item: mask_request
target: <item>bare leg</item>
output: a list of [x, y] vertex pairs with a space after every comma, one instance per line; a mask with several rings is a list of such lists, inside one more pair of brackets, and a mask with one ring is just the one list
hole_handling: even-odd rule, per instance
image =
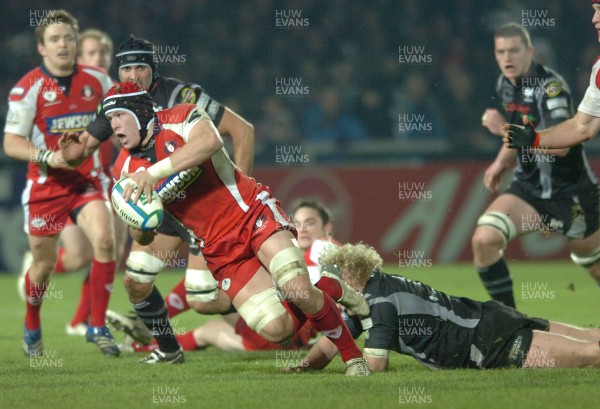
[[585, 328], [563, 323], [560, 322], [550, 321], [549, 332], [564, 335], [581, 340], [588, 341], [600, 341], [600, 328]]
[[532, 342], [523, 366], [528, 368], [537, 367], [553, 368], [574, 367], [600, 367], [600, 348], [597, 341], [586, 341], [555, 333], [534, 330]]
[[[578, 257], [587, 258], [593, 257], [597, 252], [600, 246], [600, 230], [597, 230], [595, 233], [583, 239], [573, 239], [569, 241], [569, 245], [571, 252], [577, 255]], [[595, 280], [597, 284], [600, 285], [600, 262], [595, 262], [595, 263], [585, 268]]]
[[209, 321], [203, 325], [194, 330], [194, 337], [199, 348], [213, 345], [222, 350], [227, 351], [245, 351], [241, 336], [235, 333], [234, 327], [228, 323], [225, 319], [221, 318]]
[[88, 238], [82, 230], [76, 225], [69, 225], [65, 227], [61, 233], [60, 238], [63, 244], [64, 252], [62, 255], [62, 262], [66, 272], [70, 272], [79, 270], [87, 266], [92, 262], [93, 256], [93, 248]]

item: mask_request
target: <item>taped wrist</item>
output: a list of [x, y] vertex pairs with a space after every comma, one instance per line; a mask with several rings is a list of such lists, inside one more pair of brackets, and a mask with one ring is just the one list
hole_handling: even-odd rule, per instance
[[162, 179], [170, 176], [175, 173], [171, 160], [168, 157], [150, 166], [147, 170], [154, 178], [158, 179]]
[[38, 149], [37, 154], [35, 159], [37, 163], [43, 163], [48, 164], [52, 158], [55, 152], [44, 149]]

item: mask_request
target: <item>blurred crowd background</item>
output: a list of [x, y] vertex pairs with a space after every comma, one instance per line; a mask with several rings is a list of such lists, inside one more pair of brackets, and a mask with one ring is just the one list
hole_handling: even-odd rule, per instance
[[[497, 26], [510, 21], [521, 23], [526, 16], [539, 15], [537, 26], [529, 27], [536, 50], [536, 60], [557, 69], [570, 84], [577, 106], [589, 81], [590, 70], [600, 50], [592, 23], [591, 1], [545, 0], [504, 0], [485, 2], [475, 0], [431, 1], [401, 0], [294, 0], [215, 1], [201, 0], [59, 1], [5, 0], [1, 6], [3, 56], [0, 60], [0, 116], [3, 124], [6, 114], [8, 93], [12, 85], [41, 62], [35, 44], [31, 19], [38, 17], [41, 10], [64, 7], [79, 19], [81, 29], [98, 28], [110, 33], [116, 47], [132, 33], [152, 41], [166, 57], [158, 66], [161, 74], [199, 83], [214, 98], [231, 107], [255, 125], [257, 146], [256, 166], [273, 166], [273, 149], [278, 146], [298, 146], [311, 153], [311, 161], [320, 164], [359, 162], [393, 163], [414, 160], [493, 157], [501, 142], [481, 127], [480, 118], [485, 107], [499, 107], [494, 88], [499, 71], [494, 60], [492, 32]], [[399, 123], [417, 121], [417, 128], [407, 132]], [[406, 55], [417, 55], [419, 63], [408, 63]], [[117, 78], [114, 65], [110, 75]]]

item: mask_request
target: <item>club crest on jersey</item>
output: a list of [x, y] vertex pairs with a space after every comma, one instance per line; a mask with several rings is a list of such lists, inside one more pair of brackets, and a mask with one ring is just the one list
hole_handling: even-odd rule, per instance
[[175, 152], [178, 148], [178, 146], [176, 142], [174, 141], [165, 141], [165, 153], [167, 154], [171, 154]]
[[221, 288], [225, 291], [227, 291], [230, 287], [231, 282], [230, 278], [226, 278], [222, 281]]
[[82, 88], [81, 93], [82, 99], [87, 100], [89, 100], [93, 98], [94, 97], [94, 93], [93, 89], [89, 85], [86, 85]]
[[256, 233], [261, 231], [265, 228], [266, 228], [268, 221], [266, 217], [267, 216], [261, 215], [256, 221], [254, 226], [254, 230]]
[[49, 90], [44, 92], [43, 91], [42, 97], [48, 102], [53, 102], [56, 100], [57, 96], [57, 91], [55, 90]]
[[534, 97], [535, 89], [530, 87], [525, 87], [527, 88], [523, 88], [524, 102], [527, 103], [531, 103], [534, 101]]

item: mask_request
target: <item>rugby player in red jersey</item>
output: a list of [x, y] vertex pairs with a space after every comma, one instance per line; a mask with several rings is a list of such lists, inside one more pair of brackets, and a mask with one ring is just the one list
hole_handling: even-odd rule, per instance
[[8, 156], [29, 162], [26, 185], [22, 199], [25, 218], [25, 228], [33, 258], [32, 264], [25, 278], [26, 311], [23, 346], [26, 355], [30, 357], [43, 355], [40, 315], [41, 304], [57, 258], [58, 237], [68, 218], [73, 218], [86, 234], [92, 245], [94, 254], [90, 275], [91, 289], [91, 306], [90, 325], [86, 334], [87, 340], [95, 343], [105, 356], [118, 356], [120, 352], [105, 324], [105, 315], [115, 274], [114, 236], [110, 208], [97, 179], [90, 175], [95, 165], [92, 157], [74, 170], [67, 168], [58, 149], [58, 140], [64, 132], [79, 133], [91, 121], [102, 98], [111, 85], [110, 78], [101, 70], [90, 67], [81, 67], [75, 64], [78, 22], [71, 14], [63, 10], [53, 10], [39, 24], [35, 32], [38, 51], [42, 57], [42, 65], [26, 74], [12, 89], [9, 96], [9, 109], [5, 126], [4, 149]]
[[[238, 313], [231, 313], [206, 323], [192, 330], [175, 336], [184, 351], [201, 349], [211, 345], [226, 351], [249, 351], [283, 349], [299, 349], [307, 346], [308, 342], [315, 333], [313, 328], [307, 323], [288, 341], [283, 344], [268, 341], [251, 329]], [[304, 251], [304, 258], [308, 269], [311, 282], [337, 300], [342, 297], [343, 292], [354, 293], [348, 286], [342, 286], [341, 278], [322, 275], [318, 260], [330, 247], [340, 244], [331, 237], [333, 226], [330, 210], [317, 200], [301, 199], [293, 205], [293, 220], [298, 233], [298, 242], [300, 249]], [[137, 320], [112, 311], [107, 311], [107, 319], [118, 330], [123, 330], [136, 341], [130, 344], [136, 352], [154, 350], [158, 348], [156, 341], [152, 341], [152, 336], [149, 330]], [[358, 309], [364, 315], [368, 314], [368, 306], [361, 297], [362, 302], [352, 306]], [[174, 315], [169, 314], [169, 319]]]
[[[137, 186], [136, 194], [131, 184], [125, 188], [124, 198], [136, 202], [142, 191], [149, 195], [155, 188], [165, 208], [197, 241], [208, 266], [220, 287], [249, 326], [266, 339], [275, 342], [289, 338], [307, 320], [336, 345], [347, 368], [347, 375], [369, 375], [368, 366], [342, 319], [334, 301], [311, 284], [302, 252], [295, 244], [294, 229], [267, 188], [246, 175], [232, 163], [223, 147], [222, 139], [207, 113], [195, 105], [183, 104], [154, 114], [151, 96], [135, 83], [121, 83], [110, 89], [103, 102], [103, 110], [123, 147], [113, 169], [115, 179], [129, 176]], [[164, 301], [152, 283], [157, 272], [147, 269], [143, 259], [137, 270], [127, 269], [125, 285], [138, 316], [155, 316], [150, 325], [160, 348], [149, 355], [147, 362], [183, 362], [184, 358], [168, 320]], [[71, 164], [84, 157], [87, 141], [75, 134], [68, 134], [61, 141], [62, 153]], [[156, 232], [144, 232], [130, 228], [131, 235], [139, 244], [149, 244]], [[283, 303], [278, 299], [274, 283], [287, 300]]]

